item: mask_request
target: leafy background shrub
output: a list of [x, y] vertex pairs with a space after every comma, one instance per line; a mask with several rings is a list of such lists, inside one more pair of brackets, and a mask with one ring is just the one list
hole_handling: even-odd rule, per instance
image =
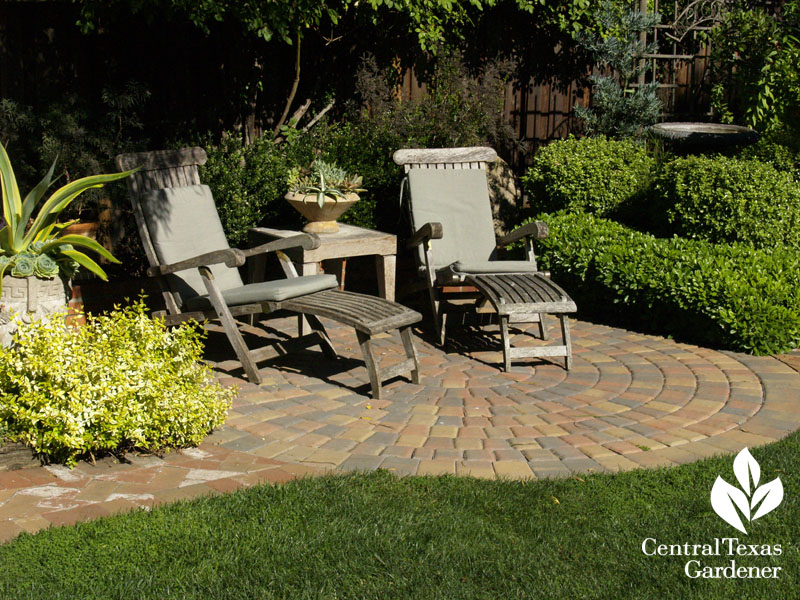
[[218, 145], [202, 140], [210, 159], [201, 171], [201, 180], [211, 186], [226, 234], [232, 245], [244, 243], [249, 228], [260, 225], [287, 228], [300, 228], [303, 219], [283, 201], [288, 171], [294, 165], [308, 165], [316, 158], [336, 163], [350, 172], [361, 175], [366, 192], [360, 193], [360, 200], [340, 220], [345, 223], [396, 233], [406, 233], [398, 198], [403, 171], [392, 160], [393, 152], [402, 147], [445, 147], [489, 144], [501, 150], [516, 148], [513, 132], [503, 116], [503, 102], [508, 64], [494, 61], [472, 74], [458, 55], [445, 54], [432, 66], [425, 97], [413, 100], [399, 100], [395, 94], [396, 71], [379, 69], [374, 58], [366, 57], [358, 71], [356, 89], [360, 104], [351, 106], [341, 122], [321, 121], [307, 131], [288, 130], [281, 144], [263, 137], [245, 146], [239, 134], [230, 131]]
[[653, 185], [654, 214], [663, 214], [667, 225], [664, 230], [692, 239], [703, 239], [716, 243], [742, 242], [761, 248], [784, 245], [800, 249], [800, 185], [794, 181], [791, 173], [776, 170], [772, 165], [760, 161], [721, 156], [690, 156], [678, 158], [663, 165]]
[[218, 144], [204, 143], [209, 160], [200, 170], [201, 181], [208, 184], [212, 190], [223, 227], [232, 246], [246, 245], [248, 229], [261, 226], [291, 229], [299, 229], [303, 223], [303, 218], [282, 199], [288, 189], [287, 180], [291, 167], [299, 165], [308, 166], [316, 158], [334, 162], [349, 172], [362, 175], [365, 192], [359, 193], [360, 199], [339, 221], [364, 227], [392, 230], [398, 226], [377, 209], [378, 199], [396, 198], [401, 174], [391, 159], [391, 152], [385, 140], [375, 140], [374, 130], [364, 124], [322, 122], [307, 132], [299, 132], [289, 140], [279, 144], [267, 138], [260, 138], [250, 145], [245, 145], [237, 134], [231, 133]]
[[346, 223], [391, 232], [397, 231], [399, 215], [397, 201], [402, 170], [392, 161], [392, 154], [398, 147], [398, 138], [394, 135], [383, 131], [370, 121], [359, 116], [355, 116], [341, 123], [325, 123], [319, 124], [302, 135], [286, 149], [288, 159], [294, 164], [309, 164], [316, 157], [336, 163], [348, 171], [362, 176], [365, 192], [359, 193], [360, 199], [339, 221]]
[[784, 352], [800, 346], [800, 253], [792, 249], [759, 250], [739, 244], [712, 244], [702, 241], [677, 238], [661, 239], [591, 215], [561, 213], [536, 216], [549, 224], [550, 236], [540, 242], [540, 264], [553, 273], [553, 278], [569, 290], [584, 315], [662, 335], [670, 334], [701, 345], [760, 354]]
[[211, 368], [202, 362], [202, 331], [191, 323], [170, 329], [148, 316], [143, 300], [133, 304], [100, 316], [87, 315], [87, 325], [79, 328], [67, 327], [64, 314], [54, 316], [49, 323], [38, 321], [20, 327], [15, 335], [13, 347], [0, 352], [0, 420], [7, 424], [9, 439], [30, 445], [47, 460], [73, 465], [80, 456], [138, 448], [153, 451], [165, 448], [197, 445], [212, 430], [222, 424], [235, 392], [234, 388], [224, 389], [215, 380]]
[[800, 121], [800, 41], [797, 34], [800, 23], [800, 0], [788, 0], [780, 4], [780, 11], [771, 10], [757, 2], [731, 2], [722, 13], [722, 21], [714, 29], [711, 36], [713, 90], [712, 95], [712, 108], [723, 122], [748, 125], [762, 132], [769, 131], [787, 124], [795, 129]]
[[378, 133], [378, 137], [410, 147], [446, 147], [490, 145], [503, 154], [518, 148], [514, 131], [504, 115], [505, 89], [514, 65], [510, 60], [488, 60], [476, 69], [470, 70], [459, 53], [443, 52], [427, 72], [419, 73], [426, 85], [426, 94], [420, 98], [404, 99], [398, 98], [397, 87], [399, 83], [397, 70], [392, 68], [381, 70], [372, 56], [365, 57], [358, 70], [356, 81], [357, 98], [361, 104], [358, 108], [358, 118]]
[[552, 142], [537, 152], [529, 169], [522, 179], [525, 190], [530, 194], [533, 209], [537, 211], [553, 212], [561, 210], [589, 212], [601, 216], [606, 216], [614, 212], [622, 203], [632, 201], [644, 192], [649, 185], [655, 163], [643, 146], [629, 140], [612, 140], [602, 137], [579, 139], [571, 136], [565, 140]]
[[[97, 98], [89, 98], [77, 93], [62, 94], [55, 100], [37, 110], [9, 99], [0, 99], [0, 138], [16, 159], [14, 167], [21, 189], [32, 189], [55, 160], [56, 164], [55, 176], [63, 176], [62, 185], [83, 177], [116, 171], [113, 160], [118, 153], [142, 150], [148, 143], [142, 132], [144, 127], [140, 115], [151, 94], [142, 84], [130, 79], [121, 86], [106, 86]], [[65, 215], [70, 218], [96, 218], [100, 200], [108, 196], [108, 189], [89, 190], [68, 208]]]
[[234, 247], [247, 243], [247, 230], [258, 225], [275, 226], [277, 222], [285, 222], [292, 217], [290, 208], [279, 201], [285, 193], [289, 166], [286, 156], [281, 147], [266, 138], [260, 138], [250, 145], [245, 145], [240, 137], [234, 134], [225, 136], [219, 144], [201, 143], [206, 149], [209, 161], [199, 169], [200, 179], [211, 188], [220, 218], [229, 243]]

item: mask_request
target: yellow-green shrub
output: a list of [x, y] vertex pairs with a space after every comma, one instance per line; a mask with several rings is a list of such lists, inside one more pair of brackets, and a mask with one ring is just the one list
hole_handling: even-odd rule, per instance
[[87, 324], [77, 329], [65, 324], [65, 315], [55, 315], [49, 323], [39, 321], [19, 327], [11, 348], [0, 351], [0, 420], [7, 426], [10, 439], [30, 445], [47, 460], [73, 464], [82, 455], [139, 448], [149, 450], [196, 445], [213, 429], [222, 424], [236, 390], [223, 388], [214, 378], [212, 369], [201, 361], [203, 332], [193, 323], [170, 329], [160, 320], [150, 318], [142, 300], [100, 316], [87, 315]]

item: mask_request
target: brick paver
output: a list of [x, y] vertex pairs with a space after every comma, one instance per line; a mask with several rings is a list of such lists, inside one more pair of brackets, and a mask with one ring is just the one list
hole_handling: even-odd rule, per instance
[[[378, 401], [368, 397], [369, 383], [353, 332], [328, 322], [331, 339], [341, 354], [340, 361], [322, 360], [314, 349], [281, 358], [264, 367], [265, 383], [258, 387], [243, 379], [238, 364], [228, 357], [216, 363], [221, 383], [240, 387], [226, 425], [197, 448], [157, 456], [132, 456], [127, 464], [109, 458], [70, 470], [60, 466], [34, 467], [0, 473], [0, 541], [47, 527], [211, 493], [223, 493], [262, 482], [274, 483], [330, 471], [367, 471], [381, 468], [400, 475], [460, 475], [487, 478], [533, 479], [676, 465], [777, 440], [800, 427], [800, 353], [778, 357], [757, 357], [716, 351], [585, 322], [573, 321], [574, 367], [569, 371], [546, 361], [515, 362], [510, 373], [500, 372], [498, 349], [470, 351], [470, 336], [457, 337], [448, 353], [417, 337], [416, 342], [423, 370], [419, 386], [400, 378], [386, 386], [385, 399]], [[403, 353], [398, 335], [376, 339], [377, 355], [390, 359]], [[293, 319], [270, 321], [273, 329], [292, 331]], [[211, 333], [208, 348], [228, 348]]]

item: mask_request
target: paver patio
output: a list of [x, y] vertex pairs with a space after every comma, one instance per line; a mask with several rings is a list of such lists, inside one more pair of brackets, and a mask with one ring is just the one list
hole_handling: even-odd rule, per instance
[[[258, 387], [243, 379], [237, 363], [223, 358], [216, 363], [223, 384], [239, 386], [240, 393], [225, 425], [198, 448], [157, 456], [131, 457], [130, 464], [108, 459], [74, 468], [36, 466], [0, 473], [0, 541], [53, 524], [70, 523], [137, 507], [234, 489], [260, 482], [281, 482], [300, 476], [328, 471], [387, 469], [398, 474], [453, 474], [483, 477], [534, 478], [674, 465], [777, 440], [800, 427], [800, 374], [788, 364], [800, 363], [797, 357], [756, 357], [706, 349], [590, 323], [573, 320], [574, 367], [567, 373], [559, 365], [538, 361], [516, 364], [508, 374], [501, 371], [496, 339], [474, 330], [456, 339], [448, 354], [417, 337], [423, 373], [419, 386], [400, 378], [388, 385], [384, 401], [370, 399], [367, 375], [353, 331], [329, 322], [331, 338], [343, 358], [335, 362], [322, 359], [315, 350], [279, 358], [264, 369], [266, 380]], [[376, 345], [384, 361], [403, 360], [400, 338], [386, 335]], [[207, 343], [210, 353], [228, 351], [225, 342], [213, 331]], [[270, 320], [271, 333], [291, 330], [293, 319]]]

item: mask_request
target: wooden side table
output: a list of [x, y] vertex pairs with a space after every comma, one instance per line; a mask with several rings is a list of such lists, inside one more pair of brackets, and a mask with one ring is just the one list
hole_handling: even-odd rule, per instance
[[[318, 265], [322, 260], [335, 261], [337, 274], [342, 290], [344, 288], [347, 258], [359, 256], [372, 255], [376, 256], [376, 266], [379, 295], [388, 300], [395, 300], [395, 278], [397, 241], [396, 236], [382, 232], [340, 223], [338, 233], [317, 234], [322, 244], [316, 249], [307, 251], [301, 248], [288, 249], [286, 253], [292, 261], [300, 266], [300, 275], [310, 275], [318, 273]], [[298, 235], [297, 231], [262, 228], [252, 228], [249, 233], [251, 246], [262, 244], [275, 240]], [[264, 281], [266, 265], [266, 257], [262, 255], [253, 259], [250, 272], [251, 281]]]

